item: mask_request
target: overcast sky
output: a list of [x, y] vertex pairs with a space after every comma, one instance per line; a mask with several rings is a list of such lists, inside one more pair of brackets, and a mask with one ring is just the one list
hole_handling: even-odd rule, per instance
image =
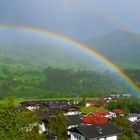
[[38, 28], [42, 28], [46, 29], [66, 35], [80, 40], [85, 39], [89, 39], [100, 36], [112, 31], [123, 28], [131, 29], [131, 30], [136, 32], [140, 32], [140, 0], [0, 0], [0, 23], [19, 25], [32, 26]]

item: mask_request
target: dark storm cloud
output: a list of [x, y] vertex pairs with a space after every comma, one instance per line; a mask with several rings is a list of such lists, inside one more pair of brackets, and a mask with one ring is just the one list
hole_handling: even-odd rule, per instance
[[[133, 9], [136, 6], [136, 7], [133, 12], [132, 9], [132, 4], [127, 2], [128, 0], [117, 1], [109, 0], [105, 1], [101, 0], [94, 0], [96, 1], [90, 0], [5, 0], [1, 0], [0, 3], [0, 23], [4, 23], [20, 25], [33, 26], [40, 28], [44, 28], [47, 29], [64, 34], [68, 35], [66, 36], [71, 36], [78, 39], [86, 39], [96, 37], [104, 34], [118, 28], [109, 21], [101, 16], [100, 16], [92, 9], [92, 5], [97, 8], [100, 11], [106, 12], [112, 15], [113, 16], [115, 15], [117, 20], [121, 22], [127, 22], [133, 27], [134, 24], [136, 29], [136, 25], [135, 18], [137, 17], [136, 13], [140, 11], [137, 5], [138, 4], [138, 0], [133, 0], [137, 2], [135, 6], [134, 1], [133, 5]], [[134, 21], [132, 23], [132, 17]], [[127, 8], [124, 7], [125, 4]], [[125, 20], [123, 21], [123, 20], [125, 16]]]

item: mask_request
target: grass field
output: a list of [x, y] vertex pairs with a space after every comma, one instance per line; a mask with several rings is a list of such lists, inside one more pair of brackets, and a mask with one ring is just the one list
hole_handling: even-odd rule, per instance
[[[16, 107], [20, 106], [20, 104], [23, 100], [16, 99], [15, 98], [13, 103], [15, 107]], [[0, 100], [0, 105], [6, 105], [7, 101], [5, 98], [4, 100]]]
[[82, 106], [81, 111], [83, 114], [87, 114], [91, 112], [98, 111], [107, 111], [107, 110], [103, 108], [91, 107], [83, 107]]

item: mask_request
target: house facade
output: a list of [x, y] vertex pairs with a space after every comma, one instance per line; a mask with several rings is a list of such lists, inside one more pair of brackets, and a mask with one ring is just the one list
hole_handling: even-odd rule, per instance
[[117, 140], [117, 137], [120, 133], [121, 135], [121, 130], [117, 128], [114, 124], [108, 123], [104, 124], [88, 125], [82, 125], [78, 127], [70, 129], [69, 131], [70, 135], [70, 140]]
[[64, 114], [65, 116], [72, 115], [76, 115], [81, 114], [80, 109], [78, 106], [72, 105], [70, 105], [68, 106], [64, 108], [63, 107]]

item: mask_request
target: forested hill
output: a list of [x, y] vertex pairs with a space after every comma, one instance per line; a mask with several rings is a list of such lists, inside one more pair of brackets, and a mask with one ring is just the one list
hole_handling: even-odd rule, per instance
[[[18, 65], [8, 65], [0, 64], [0, 98], [6, 97], [8, 95], [14, 95], [20, 98], [43, 98], [72, 97], [87, 96], [89, 97], [105, 95], [116, 93], [119, 94], [124, 93], [128, 93], [132, 92], [124, 83], [121, 79], [117, 79], [114, 75], [106, 72], [107, 73], [103, 73], [92, 71], [74, 71], [69, 69], [65, 69], [53, 68], [49, 67], [46, 69], [33, 69], [26, 67]], [[127, 73], [136, 79], [140, 86], [139, 80], [140, 82], [140, 75], [139, 77], [140, 70], [137, 70], [137, 73], [132, 70], [127, 70]]]

